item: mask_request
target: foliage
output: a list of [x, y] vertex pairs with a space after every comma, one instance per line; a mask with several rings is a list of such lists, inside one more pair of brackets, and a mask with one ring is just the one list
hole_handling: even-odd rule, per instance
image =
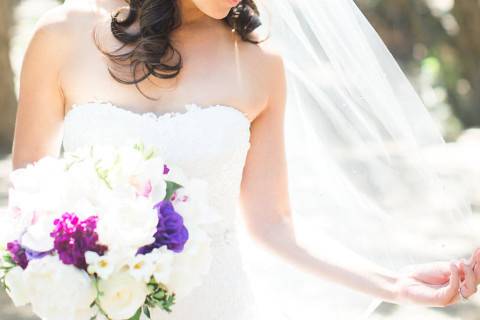
[[[463, 129], [480, 125], [480, 58], [480, 41], [477, 35], [480, 33], [480, 5], [478, 1], [432, 0], [357, 0], [358, 4], [379, 33], [395, 57], [412, 79], [417, 79], [417, 89], [424, 92], [423, 99], [446, 129], [444, 134], [449, 138], [454, 138]], [[429, 88], [424, 85], [428, 84]]]

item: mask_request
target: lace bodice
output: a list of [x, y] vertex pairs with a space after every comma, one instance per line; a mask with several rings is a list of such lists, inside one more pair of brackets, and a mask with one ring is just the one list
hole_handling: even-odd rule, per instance
[[176, 319], [241, 320], [252, 319], [252, 298], [242, 263], [236, 235], [235, 223], [242, 173], [250, 143], [250, 121], [246, 114], [233, 107], [221, 105], [215, 105], [204, 107], [194, 104], [185, 105], [185, 112], [173, 112], [157, 115], [151, 112], [139, 113], [116, 106], [109, 102], [94, 101], [75, 105], [65, 116], [64, 123], [63, 149], [67, 151], [92, 143], [106, 143], [116, 145], [123, 143], [127, 138], [139, 138], [158, 147], [166, 162], [180, 167], [187, 175], [204, 179], [208, 182], [210, 202], [224, 217], [224, 223], [212, 235], [213, 239], [212, 248], [213, 259], [210, 271], [202, 285], [194, 290], [189, 296], [178, 302], [174, 313], [154, 312], [153, 320]]
[[230, 204], [238, 194], [241, 175], [246, 155], [249, 148], [250, 122], [246, 115], [236, 108], [220, 105], [201, 107], [195, 104], [185, 105], [186, 112], [173, 112], [157, 115], [151, 112], [143, 113], [138, 113], [116, 106], [109, 102], [99, 102], [95, 101], [82, 104], [74, 104], [65, 117], [64, 128], [63, 148], [67, 151], [93, 142], [119, 145], [128, 138], [139, 138], [158, 147], [162, 156], [167, 163], [178, 165], [189, 175], [208, 180], [212, 204], [223, 210], [228, 209], [224, 206]]

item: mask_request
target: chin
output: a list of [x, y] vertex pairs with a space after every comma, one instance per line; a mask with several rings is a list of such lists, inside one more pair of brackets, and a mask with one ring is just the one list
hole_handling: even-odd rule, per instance
[[219, 20], [223, 19], [228, 16], [229, 13], [232, 7], [225, 7], [223, 8], [219, 8], [210, 12], [206, 12], [204, 13], [212, 18]]
[[194, 2], [199, 10], [200, 10], [206, 15], [214, 19], [219, 19], [217, 20], [223, 19], [228, 15], [231, 9], [239, 3], [239, 0], [194, 0]]

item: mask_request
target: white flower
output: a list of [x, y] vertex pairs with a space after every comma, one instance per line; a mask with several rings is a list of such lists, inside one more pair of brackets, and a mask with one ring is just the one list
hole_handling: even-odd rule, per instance
[[96, 252], [88, 251], [85, 254], [85, 258], [88, 265], [87, 270], [90, 274], [96, 273], [101, 279], [106, 279], [115, 271], [116, 267], [116, 261], [113, 256], [108, 254], [103, 256], [99, 256]]
[[165, 247], [161, 247], [153, 250], [149, 255], [148, 253], [148, 258], [152, 261], [153, 269], [153, 275], [156, 281], [165, 285], [168, 287], [172, 270], [174, 258], [174, 253]]
[[163, 175], [163, 170], [164, 162], [160, 157], [154, 156], [145, 160], [145, 155], [150, 153], [149, 149], [145, 149], [144, 153], [135, 150], [127, 144], [127, 146], [120, 147], [117, 151], [118, 157], [118, 165], [110, 170], [109, 176], [114, 193], [127, 197], [138, 197], [136, 196], [150, 197], [157, 201], [162, 200], [165, 196], [166, 190], [166, 186]]
[[181, 254], [175, 254], [170, 277], [167, 284], [170, 290], [174, 291], [179, 299], [180, 299], [186, 296], [196, 287], [201, 285], [204, 276], [208, 273], [211, 264], [212, 256], [210, 242], [211, 244], [211, 239], [204, 231], [197, 229], [193, 229], [188, 232], [190, 237]]
[[173, 181], [183, 186], [184, 186], [188, 183], [189, 179], [189, 178], [183, 170], [179, 167], [172, 164], [167, 164], [167, 167], [171, 170], [169, 170], [168, 174], [164, 175], [165, 179], [168, 180]]
[[144, 304], [148, 291], [146, 284], [142, 281], [137, 280], [126, 271], [122, 271], [112, 275], [108, 280], [99, 280], [99, 290], [103, 293], [100, 297], [100, 305], [112, 320], [122, 320], [131, 318], [140, 307]]
[[94, 300], [96, 296], [96, 292], [93, 283], [87, 273], [69, 265], [65, 265], [59, 260], [57, 256], [46, 256], [45, 258], [30, 261], [28, 266], [24, 272], [24, 279], [32, 307], [33, 311], [42, 319], [55, 320], [88, 320], [88, 310], [89, 306]]
[[144, 281], [145, 283], [149, 282], [151, 277], [154, 270], [154, 266], [151, 259], [147, 255], [139, 254], [129, 259], [128, 264], [128, 271], [132, 277], [138, 280]]
[[111, 192], [106, 184], [98, 175], [95, 169], [95, 163], [91, 159], [87, 159], [77, 163], [69, 169], [66, 173], [68, 181], [65, 190], [66, 195], [60, 212], [68, 211], [76, 213], [80, 219], [84, 219], [94, 214], [98, 214], [98, 207], [111, 199], [107, 196]]
[[32, 215], [23, 214], [19, 207], [13, 206], [5, 209], [0, 209], [0, 245], [5, 245], [9, 242], [13, 241], [18, 240], [27, 227], [30, 225], [32, 219]]
[[32, 250], [39, 252], [44, 252], [53, 249], [54, 245], [54, 239], [49, 235], [54, 229], [54, 221], [55, 217], [48, 215], [41, 215], [35, 223], [28, 227], [25, 234], [22, 236], [21, 241], [22, 245]]
[[160, 201], [164, 199], [166, 194], [166, 184], [165, 179], [166, 177], [163, 172], [164, 170], [164, 162], [160, 157], [155, 157], [145, 162], [142, 176], [144, 180], [148, 179], [151, 183], [152, 188], [151, 195], [152, 199], [156, 202]]
[[16, 307], [23, 306], [29, 303], [28, 291], [25, 285], [24, 276], [23, 278], [24, 272], [22, 268], [17, 266], [8, 271], [5, 276], [5, 283], [8, 288], [7, 292]]
[[186, 225], [211, 225], [223, 220], [222, 216], [218, 214], [217, 210], [209, 205], [208, 196], [208, 185], [206, 181], [199, 179], [192, 179], [185, 183], [184, 188], [177, 189], [177, 197], [174, 201], [174, 205], [176, 209], [184, 218]]
[[134, 200], [128, 199], [116, 199], [107, 207], [101, 210], [97, 227], [100, 242], [108, 246], [110, 250], [119, 250], [117, 251], [137, 249], [143, 246], [150, 244], [155, 241], [154, 236], [158, 222], [158, 216], [151, 203], [147, 198], [140, 197]]
[[12, 186], [9, 190], [8, 203], [8, 210], [1, 213], [0, 220], [0, 241], [3, 243], [18, 239], [28, 226], [44, 216], [52, 216], [58, 214], [60, 208], [61, 208], [65, 198], [65, 186], [68, 185], [65, 178], [64, 163], [62, 160], [50, 157], [45, 157], [33, 164], [29, 164], [24, 168], [17, 169], [11, 172], [9, 177]]
[[66, 184], [64, 168], [64, 160], [48, 156], [41, 159], [34, 164], [29, 164], [24, 168], [20, 168], [15, 170], [10, 173], [9, 178], [12, 186], [11, 191], [13, 199], [9, 199], [10, 205], [19, 207], [25, 213], [35, 210], [38, 212], [47, 212], [54, 213], [63, 199], [63, 191]]

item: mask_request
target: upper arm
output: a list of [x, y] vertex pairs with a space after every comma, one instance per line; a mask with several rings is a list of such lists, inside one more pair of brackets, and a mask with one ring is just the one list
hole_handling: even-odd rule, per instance
[[12, 151], [12, 163], [13, 169], [23, 167], [47, 155], [55, 156], [59, 154], [61, 145], [64, 110], [64, 101], [62, 92], [59, 82], [59, 75], [60, 67], [64, 59], [66, 49], [64, 31], [64, 21], [60, 7], [52, 9], [41, 17], [29, 42], [23, 60], [20, 75], [19, 98], [18, 102]]
[[284, 130], [284, 124], [286, 97], [286, 80], [283, 62], [281, 56], [271, 54], [268, 58], [268, 68], [269, 98], [263, 110], [254, 120], [251, 127], [250, 147], [244, 168], [241, 186], [240, 204], [249, 230], [256, 234], [263, 233], [268, 226], [290, 218], [290, 206], [288, 194], [287, 167], [285, 151]]

